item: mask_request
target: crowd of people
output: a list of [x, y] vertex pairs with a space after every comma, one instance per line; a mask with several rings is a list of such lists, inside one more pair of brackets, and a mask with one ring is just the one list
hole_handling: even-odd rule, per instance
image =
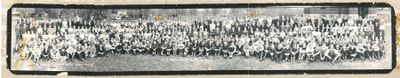
[[274, 16], [246, 17], [171, 17], [152, 19], [153, 18], [146, 19], [140, 18], [128, 20], [83, 20], [61, 19], [54, 19], [40, 20], [32, 18], [19, 18], [15, 26], [20, 34], [17, 34], [18, 45], [14, 49], [19, 56], [35, 61], [43, 60], [62, 61], [84, 60], [88, 58], [105, 57], [109, 55], [118, 55], [122, 54], [162, 56], [203, 57], [217, 57], [229, 59], [237, 57], [252, 58], [256, 58], [262, 61], [268, 59], [278, 63], [287, 62], [293, 63], [300, 62], [313, 62], [318, 61], [335, 63], [341, 60], [347, 60], [351, 61], [358, 60], [378, 60], [384, 58], [385, 50], [384, 52], [383, 28], [378, 18], [368, 17], [363, 18], [359, 17], [351, 17], [344, 15], [322, 15], [317, 18], [310, 18], [304, 15], [296, 15], [292, 16]]

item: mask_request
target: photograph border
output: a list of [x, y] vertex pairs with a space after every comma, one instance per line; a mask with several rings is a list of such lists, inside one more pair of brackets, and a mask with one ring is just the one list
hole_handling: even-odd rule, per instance
[[[68, 72], [68, 75], [99, 75], [97, 76], [106, 75], [173, 75], [196, 74], [306, 74], [304, 73], [311, 74], [359, 74], [376, 73], [383, 74], [391, 72], [395, 68], [396, 62], [396, 48], [395, 44], [396, 32], [396, 27], [395, 29], [396, 21], [394, 12], [394, 8], [390, 4], [386, 3], [236, 3], [222, 4], [217, 4], [139, 4], [119, 5], [115, 4], [111, 5], [78, 4], [32, 4], [16, 4], [12, 5], [12, 7], [8, 9], [7, 16], [7, 49], [6, 47], [7, 57], [6, 59], [7, 63], [7, 69], [14, 74], [34, 74], [51, 75], [55, 75], [62, 72]], [[197, 8], [257, 8], [260, 7], [331, 7], [387, 7], [391, 9], [391, 34], [392, 60], [390, 69], [369, 69], [339, 70], [341, 69], [335, 70], [282, 70], [195, 70], [173, 71], [108, 71], [110, 72], [104, 71], [97, 72], [95, 71], [69, 71], [65, 70], [61, 71], [49, 71], [15, 70], [11, 69], [11, 42], [12, 33], [11, 31], [12, 27], [11, 23], [12, 16], [11, 16], [13, 8], [53, 8], [76, 9], [159, 9], [174, 9]]]

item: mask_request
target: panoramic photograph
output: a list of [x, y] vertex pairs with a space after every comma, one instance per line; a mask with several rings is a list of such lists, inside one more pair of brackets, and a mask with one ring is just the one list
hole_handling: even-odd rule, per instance
[[355, 70], [392, 69], [392, 31], [392, 17], [390, 7], [289, 7], [281, 6], [279, 7], [212, 8], [164, 8], [120, 9], [87, 9], [59, 8], [12, 8], [11, 13], [11, 50], [9, 54], [11, 70], [28, 71], [92, 71], [96, 72], [111, 71], [171, 71], [234, 70]]

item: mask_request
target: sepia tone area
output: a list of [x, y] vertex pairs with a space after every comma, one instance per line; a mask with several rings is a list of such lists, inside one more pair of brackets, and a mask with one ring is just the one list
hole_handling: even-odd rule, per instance
[[[12, 69], [14, 70], [89, 71], [145, 71], [196, 70], [305, 70], [324, 69], [328, 70], [349, 69], [390, 69], [391, 55], [390, 47], [384, 47], [392, 43], [385, 43], [390, 40], [388, 35], [390, 26], [390, 12], [389, 8], [374, 7], [368, 8], [290, 8], [261, 7], [263, 8], [214, 8], [182, 9], [142, 9], [138, 10], [122, 9], [49, 9], [37, 8], [33, 9], [17, 8], [13, 9], [12, 33]], [[120, 66], [113, 66], [116, 62]], [[132, 55], [126, 57], [123, 55]], [[105, 60], [97, 60], [101, 58]]]
[[[94, 3], [105, 4], [110, 2], [104, 1], [99, 1], [93, 2], [89, 1], [85, 2], [69, 1], [68, 2], [64, 1], [50, 0], [56, 3], [62, 4], [62, 2], [67, 3], [85, 3], [90, 4]], [[395, 76], [396, 70], [396, 68], [394, 71], [387, 75], [356, 75], [359, 77], [391, 77]], [[50, 2], [44, 2], [42, 0], [40, 1], [16, 1], [14, 2], [32, 3], [48, 3]], [[311, 2], [309, 1], [253, 1], [256, 2]], [[3, 60], [3, 67], [2, 65], [4, 71], [3, 70], [3, 75], [7, 75], [8, 76], [13, 74], [9, 73], [7, 69], [5, 69], [5, 64]], [[398, 3], [395, 1], [385, 1], [388, 2], [394, 6], [395, 8], [395, 10], [397, 10], [396, 8]], [[152, 1], [134, 1], [132, 2], [145, 3], [155, 3]], [[218, 75], [216, 76], [206, 76], [209, 77], [232, 77], [230, 76]], [[116, 2], [112, 3], [111, 1], [111, 4], [120, 4], [125, 2], [123, 2], [113, 0]], [[345, 77], [352, 77], [355, 75], [340, 75], [338, 76]], [[314, 75], [311, 77], [325, 77], [325, 75]], [[158, 1], [160, 3], [171, 3], [171, 1]], [[222, 3], [229, 2], [242, 2], [240, 1], [221, 1]], [[198, 0], [200, 1], [193, 1], [195, 2], [206, 3], [210, 1], [202, 1]], [[240, 75], [238, 76], [234, 76], [237, 77], [248, 77], [248, 75]], [[293, 76], [294, 75], [289, 76], [285, 75], [285, 76], [290, 77], [298, 77], [297, 75]], [[10, 4], [4, 3], [4, 1], [3, 0], [3, 4], [8, 4], [6, 5], [2, 5], [5, 6], [10, 6]], [[350, 0], [348, 1], [337, 1], [340, 2], [353, 2]], [[253, 77], [265, 77], [264, 75], [262, 76], [250, 76]], [[281, 76], [283, 75], [278, 75], [274, 76], [269, 76], [272, 77], [276, 77]], [[147, 76], [135, 76], [138, 77], [149, 77]], [[176, 76], [179, 77], [188, 77], [186, 76]], [[3, 10], [6, 10], [6, 7], [3, 7]], [[182, 2], [185, 3], [192, 3], [190, 2]], [[5, 16], [4, 11], [2, 11], [4, 16]], [[5, 45], [4, 41], [6, 40], [3, 40], [3, 44]], [[41, 76], [34, 76], [37, 77], [43, 77]], [[4, 47], [2, 51], [4, 51], [5, 51]], [[6, 54], [3, 52], [3, 56], [4, 55]], [[5, 19], [5, 17], [1, 18], [4, 19]], [[330, 1], [332, 0], [328, 0], [326, 1]], [[201, 76], [199, 77], [203, 77], [205, 76]], [[175, 2], [172, 1], [174, 4]], [[6, 20], [1, 21], [3, 22]], [[4, 72], [5, 70], [7, 72]], [[27, 76], [25, 75], [24, 75], [25, 77]], [[183, 1], [178, 1], [181, 2]], [[249, 1], [244, 1], [247, 2]], [[315, 1], [310, 1], [313, 2]], [[7, 25], [2, 25], [5, 26]], [[1, 59], [4, 60], [6, 59]], [[199, 76], [194, 76], [197, 77]], [[305, 76], [300, 76], [303, 77]], [[365, 0], [367, 1], [369, 0]], [[5, 2], [7, 2], [6, 0]], [[2, 23], [4, 24], [6, 23]], [[19, 77], [21, 77], [20, 75]], [[159, 77], [158, 75], [157, 77]], [[192, 75], [191, 77], [193, 77]]]

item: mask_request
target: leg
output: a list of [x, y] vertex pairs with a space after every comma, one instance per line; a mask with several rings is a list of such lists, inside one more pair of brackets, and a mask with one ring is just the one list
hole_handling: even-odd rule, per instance
[[167, 51], [166, 55], [169, 56], [170, 55], [170, 51], [172, 50], [167, 50], [166, 53]]
[[351, 54], [351, 58], [352, 56], [351, 61], [354, 61], [355, 57], [356, 59], [357, 53], [353, 53], [355, 54]]
[[150, 52], [152, 52], [152, 56], [155, 56], [156, 55], [157, 49], [154, 49]]
[[259, 56], [261, 57], [259, 57], [262, 62], [264, 59], [264, 52], [260, 51], [259, 53], [261, 54]]
[[339, 57], [341, 57], [342, 54], [338, 53], [336, 53], [336, 57], [333, 59], [332, 63], [335, 63]]
[[211, 50], [206, 50], [205, 55], [207, 58], [210, 52], [209, 51]]
[[332, 57], [330, 57], [329, 52], [328, 50], [327, 52], [325, 52], [324, 56], [328, 58], [328, 59], [332, 59]]
[[299, 58], [298, 56], [299, 61], [303, 61], [304, 55], [304, 53], [299, 53]]
[[189, 49], [184, 49], [184, 56], [187, 56]]

